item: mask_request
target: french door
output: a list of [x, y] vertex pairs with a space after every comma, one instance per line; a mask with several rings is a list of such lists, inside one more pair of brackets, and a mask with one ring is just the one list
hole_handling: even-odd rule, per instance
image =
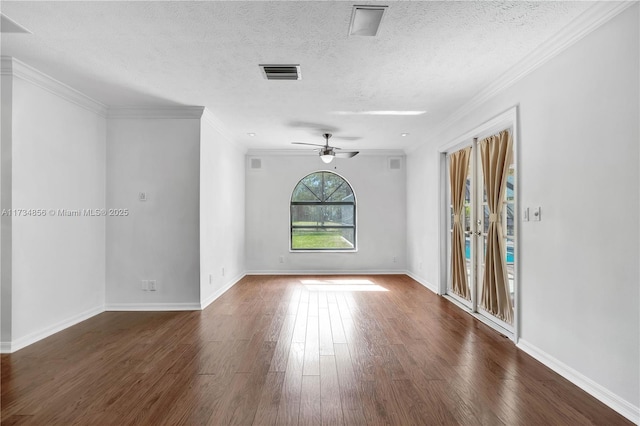
[[517, 283], [516, 278], [516, 194], [516, 169], [512, 128], [481, 138], [475, 138], [446, 152], [448, 218], [447, 222], [448, 262], [446, 294], [495, 328], [514, 339]]

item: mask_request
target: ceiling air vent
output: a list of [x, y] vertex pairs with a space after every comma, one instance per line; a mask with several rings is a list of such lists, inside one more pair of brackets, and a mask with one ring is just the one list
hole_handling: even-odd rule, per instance
[[275, 65], [269, 64], [259, 64], [265, 78], [269, 80], [301, 80], [301, 76], [300, 65], [296, 64]]

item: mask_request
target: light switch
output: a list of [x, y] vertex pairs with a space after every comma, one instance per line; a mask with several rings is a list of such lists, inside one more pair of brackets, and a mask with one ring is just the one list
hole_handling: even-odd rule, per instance
[[523, 209], [523, 221], [525, 221], [525, 222], [530, 220], [529, 212], [529, 208], [527, 207]]
[[532, 212], [533, 216], [532, 220], [535, 221], [540, 221], [541, 219], [541, 208], [539, 207], [534, 207]]

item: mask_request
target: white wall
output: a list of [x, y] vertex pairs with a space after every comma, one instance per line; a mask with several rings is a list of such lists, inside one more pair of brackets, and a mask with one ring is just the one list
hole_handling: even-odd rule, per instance
[[[406, 234], [405, 222], [406, 214], [405, 168], [403, 160], [401, 170], [389, 170], [387, 164], [388, 155], [368, 155], [364, 153], [350, 159], [336, 159], [327, 166], [312, 152], [294, 155], [281, 155], [262, 152], [249, 152], [248, 158], [261, 158], [262, 168], [257, 170], [251, 169], [247, 163], [246, 188], [246, 234], [247, 238], [246, 257], [248, 272], [263, 273], [300, 272], [304, 273], [323, 272], [329, 273], [336, 272], [401, 272], [405, 270]], [[327, 253], [289, 252], [289, 211], [291, 194], [296, 184], [306, 175], [319, 170], [329, 170], [340, 174], [351, 184], [356, 195], [357, 209], [357, 253]], [[284, 258], [284, 263], [279, 262], [280, 255]], [[394, 255], [398, 261], [393, 262]]]
[[201, 124], [200, 159], [200, 303], [204, 308], [245, 274], [245, 189], [244, 151], [221, 133], [207, 117], [206, 111]]
[[[200, 304], [199, 226], [200, 118], [110, 118], [108, 122], [107, 141], [107, 208], [130, 209], [127, 217], [107, 217], [106, 260], [106, 293], [107, 309], [198, 309]], [[141, 280], [157, 280], [158, 290], [154, 292], [141, 290]], [[138, 201], [139, 192], [146, 192], [148, 201]]]
[[[49, 210], [102, 208], [105, 203], [105, 118], [27, 80], [13, 77], [12, 125], [12, 175], [11, 196], [14, 209], [47, 209], [46, 217], [14, 216], [12, 222], [11, 258], [12, 272], [12, 306], [11, 339], [14, 350], [78, 321], [102, 311], [104, 304], [105, 256], [105, 219], [101, 217], [54, 217]], [[38, 76], [42, 81], [46, 81], [46, 76]]]
[[[9, 58], [2, 58], [2, 72], [0, 76], [0, 118], [0, 205], [0, 209], [11, 209], [12, 205], [11, 189], [12, 173], [11, 153], [12, 147], [12, 89], [13, 85], [12, 62]], [[11, 267], [12, 239], [11, 234], [12, 216], [3, 214], [0, 218], [0, 351], [10, 351], [11, 333]]]
[[452, 125], [441, 138], [410, 154], [408, 160], [408, 242], [411, 272], [434, 284], [438, 284], [438, 199], [433, 182], [438, 182], [438, 158], [437, 147], [453, 140], [514, 105], [520, 105], [520, 144], [519, 173], [521, 206], [542, 206], [542, 222], [520, 222], [521, 274], [521, 344], [582, 380], [602, 397], [610, 396], [617, 409], [637, 416], [640, 386], [639, 248], [639, 85], [638, 5], [636, 4], [547, 63]]
[[439, 233], [438, 223], [439, 183], [438, 173], [439, 159], [437, 152], [432, 146], [422, 148], [407, 156], [407, 268], [411, 276], [433, 291], [438, 293], [438, 284], [440, 279], [439, 270], [441, 259], [440, 249], [438, 245]]

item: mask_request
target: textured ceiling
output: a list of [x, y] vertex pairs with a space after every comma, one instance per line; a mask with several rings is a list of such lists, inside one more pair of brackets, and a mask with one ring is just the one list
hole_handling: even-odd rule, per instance
[[[377, 38], [347, 36], [353, 2], [237, 2], [2, 2], [2, 12], [34, 34], [2, 34], [2, 54], [13, 56], [107, 105], [199, 105], [208, 107], [236, 140], [250, 148], [291, 149], [290, 141], [322, 142], [321, 132], [334, 132], [333, 143], [344, 148], [371, 149], [401, 149], [420, 141], [450, 114], [593, 5], [588, 2], [389, 2]], [[266, 81], [257, 65], [262, 63], [300, 63], [303, 79], [299, 81]], [[376, 116], [336, 113], [342, 111], [358, 112], [374, 110], [398, 110], [427, 111], [418, 116]]]

